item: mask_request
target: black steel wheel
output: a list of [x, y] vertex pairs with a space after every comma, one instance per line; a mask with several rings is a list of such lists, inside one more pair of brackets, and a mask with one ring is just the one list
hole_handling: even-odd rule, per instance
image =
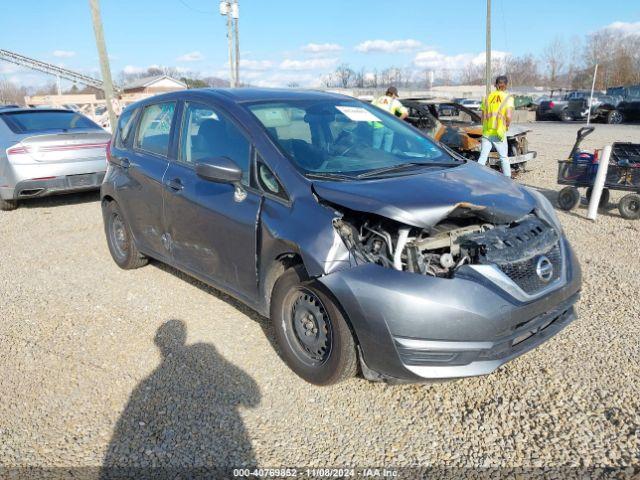
[[579, 190], [575, 187], [571, 186], [567, 186], [560, 191], [558, 195], [557, 202], [559, 207], [564, 210], [568, 211], [573, 209], [577, 207], [580, 201], [580, 194]]
[[322, 364], [326, 361], [330, 354], [332, 342], [332, 336], [331, 323], [323, 303], [314, 292], [305, 288], [291, 290], [285, 300], [286, 315], [288, 324], [286, 331], [291, 347], [300, 360], [310, 365]]
[[149, 260], [137, 250], [131, 231], [118, 205], [115, 201], [103, 202], [103, 216], [108, 246], [113, 259], [118, 266], [124, 269], [131, 269], [138, 268], [147, 264]]
[[[610, 193], [609, 189], [605, 188], [603, 188], [598, 207], [600, 208], [604, 208], [608, 205], [610, 198]], [[592, 187], [588, 187], [586, 193], [587, 200], [590, 202], [593, 189]]]
[[607, 115], [606, 119], [608, 124], [619, 124], [623, 122], [623, 118], [622, 113], [617, 110], [611, 110]]
[[357, 371], [357, 359], [354, 339], [348, 324], [334, 300], [323, 289], [318, 283], [305, 281], [303, 273], [299, 268], [291, 268], [280, 277], [274, 287], [271, 303], [271, 316], [274, 326], [275, 334], [282, 358], [295, 373], [308, 382], [318, 385], [330, 385], [354, 376]]
[[640, 195], [635, 193], [631, 193], [624, 196], [620, 201], [618, 206], [620, 214], [623, 218], [631, 220], [635, 220], [640, 219]]

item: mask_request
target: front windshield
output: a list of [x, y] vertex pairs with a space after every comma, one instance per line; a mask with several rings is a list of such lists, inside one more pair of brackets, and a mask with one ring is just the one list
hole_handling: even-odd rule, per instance
[[266, 129], [269, 135], [281, 149], [305, 174], [326, 175], [338, 175], [354, 177], [368, 172], [409, 168], [417, 164], [434, 166], [455, 165], [460, 163], [428, 138], [410, 128], [405, 122], [386, 113], [374, 106], [355, 101], [331, 100], [304, 100], [269, 103], [255, 103], [247, 106]]

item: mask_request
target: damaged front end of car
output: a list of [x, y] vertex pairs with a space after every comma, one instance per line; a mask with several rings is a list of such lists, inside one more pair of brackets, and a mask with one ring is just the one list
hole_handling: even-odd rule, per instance
[[405, 222], [406, 216], [401, 212], [393, 218], [372, 211], [364, 212], [318, 197], [319, 201], [334, 210], [333, 228], [350, 253], [351, 267], [318, 278], [336, 297], [352, 322], [360, 343], [362, 372], [369, 380], [402, 381], [429, 381], [487, 374], [513, 358], [534, 348], [575, 319], [573, 305], [577, 300], [582, 278], [577, 261], [548, 202], [535, 192], [530, 192], [534, 207], [516, 218], [488, 205], [463, 202], [447, 206], [439, 205], [419, 210], [422, 221]]
[[[373, 215], [363, 215], [356, 212], [349, 212], [334, 220], [334, 226], [352, 255], [355, 264], [370, 263], [397, 270], [443, 278], [451, 278], [462, 265], [488, 265], [495, 266], [509, 276], [529, 294], [535, 294], [537, 290], [558, 279], [561, 270], [559, 236], [554, 227], [532, 213], [517, 221], [503, 224], [489, 223], [473, 213], [479, 211], [472, 205], [457, 205], [450, 215], [432, 227], [426, 228], [414, 227]], [[551, 274], [537, 280], [534, 266], [530, 265], [534, 258], [547, 254], [552, 267]]]

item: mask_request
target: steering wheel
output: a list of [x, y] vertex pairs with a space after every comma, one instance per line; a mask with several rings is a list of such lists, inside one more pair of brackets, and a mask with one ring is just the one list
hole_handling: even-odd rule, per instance
[[[333, 153], [338, 156], [344, 156], [353, 149], [356, 145], [353, 138], [353, 133], [343, 130], [338, 136], [334, 142], [332, 146]], [[348, 139], [351, 140], [351, 144], [346, 146], [342, 151], [339, 151], [339, 144], [343, 142]]]

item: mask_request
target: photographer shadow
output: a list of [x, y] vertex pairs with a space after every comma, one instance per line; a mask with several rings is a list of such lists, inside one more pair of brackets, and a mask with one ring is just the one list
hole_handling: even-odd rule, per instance
[[228, 471], [232, 468], [255, 466], [256, 462], [251, 442], [240, 415], [239, 407], [256, 407], [260, 401], [260, 391], [254, 380], [239, 368], [225, 360], [211, 344], [201, 343], [186, 345], [186, 326], [179, 320], [166, 321], [158, 330], [154, 340], [162, 355], [161, 364], [132, 393], [125, 409], [117, 423], [103, 463], [101, 478], [107, 479], [124, 478], [146, 478], [150, 475], [171, 476], [178, 473], [190, 472], [196, 476], [217, 477], [216, 472]]

